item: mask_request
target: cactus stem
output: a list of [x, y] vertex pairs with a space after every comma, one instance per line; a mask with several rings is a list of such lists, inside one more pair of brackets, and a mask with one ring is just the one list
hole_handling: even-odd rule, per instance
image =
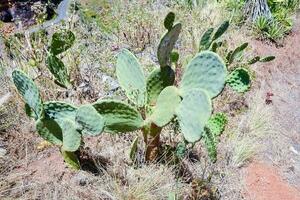
[[152, 123], [148, 126], [143, 128], [144, 141], [146, 145], [145, 157], [146, 161], [148, 161], [152, 162], [156, 160], [158, 156], [159, 152], [160, 140], [160, 135], [162, 128], [157, 126], [153, 123]]

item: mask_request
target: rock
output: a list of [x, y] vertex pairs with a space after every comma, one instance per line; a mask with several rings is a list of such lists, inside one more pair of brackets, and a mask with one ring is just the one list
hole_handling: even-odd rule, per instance
[[4, 10], [0, 12], [0, 21], [7, 22], [11, 22], [13, 18], [11, 14], [6, 10]]
[[290, 146], [289, 150], [290, 148], [290, 152], [291, 151], [297, 155], [299, 155], [300, 157], [300, 144], [295, 144], [291, 146]]
[[88, 182], [88, 178], [86, 174], [84, 173], [86, 172], [81, 171], [79, 172], [72, 178], [76, 185], [85, 186]]
[[4, 157], [5, 156], [7, 152], [6, 149], [2, 148], [0, 148], [0, 158]]

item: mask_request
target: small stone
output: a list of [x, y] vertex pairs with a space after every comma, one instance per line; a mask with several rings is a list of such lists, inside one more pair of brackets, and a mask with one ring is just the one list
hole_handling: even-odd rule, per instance
[[289, 150], [290, 148], [290, 152], [291, 151], [297, 155], [300, 155], [300, 144], [296, 144], [291, 146], [290, 146]]
[[0, 158], [4, 157], [5, 156], [7, 152], [6, 149], [2, 148], [0, 148]]

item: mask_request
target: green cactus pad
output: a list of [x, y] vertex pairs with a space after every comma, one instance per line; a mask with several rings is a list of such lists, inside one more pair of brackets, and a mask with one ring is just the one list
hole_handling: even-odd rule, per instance
[[75, 40], [75, 36], [71, 31], [63, 30], [58, 32], [57, 32], [53, 34], [51, 43], [50, 48], [50, 53], [54, 54], [52, 55], [57, 55], [65, 51], [70, 48], [73, 44]]
[[173, 12], [169, 12], [165, 18], [164, 23], [164, 25], [167, 30], [171, 30], [173, 26], [175, 19], [175, 14]]
[[272, 61], [277, 57], [273, 56], [268, 56], [266, 57], [265, 57], [261, 59], [260, 58], [260, 62], [268, 62]]
[[61, 153], [65, 162], [69, 168], [76, 170], [79, 170], [80, 168], [80, 164], [78, 158], [74, 152], [70, 152], [62, 150], [61, 149]]
[[260, 59], [260, 56], [256, 56], [252, 58], [253, 59], [248, 60], [248, 64], [251, 65], [256, 63], [260, 61], [261, 57]]
[[143, 119], [141, 115], [136, 109], [129, 105], [125, 103], [119, 101], [113, 100], [102, 100], [92, 104], [94, 107], [98, 112], [105, 120], [105, 124], [104, 131], [112, 133], [121, 133], [133, 131], [140, 129], [143, 125]]
[[248, 47], [248, 43], [244, 43], [238, 47], [232, 52], [228, 58], [227, 62], [228, 64], [232, 64], [234, 61], [234, 60], [238, 58], [244, 50]]
[[168, 66], [167, 67], [161, 68], [156, 69], [151, 72], [147, 79], [147, 104], [151, 105], [155, 105], [156, 101], [158, 96], [164, 88], [168, 86], [173, 85], [175, 78], [175, 74], [172, 68]]
[[170, 59], [172, 63], [177, 63], [179, 59], [179, 53], [175, 51], [173, 51], [170, 56]]
[[45, 102], [44, 105], [45, 115], [50, 118], [58, 121], [58, 122], [62, 119], [66, 118], [70, 119], [75, 120], [75, 119], [77, 108], [74, 106], [64, 102], [55, 101], [51, 101], [49, 102]]
[[241, 93], [243, 93], [249, 90], [251, 85], [251, 80], [250, 75], [247, 69], [243, 68], [237, 68], [230, 74], [228, 76], [226, 81], [229, 86], [235, 91]]
[[42, 138], [51, 143], [57, 145], [62, 145], [63, 138], [62, 131], [60, 127], [55, 120], [42, 118], [43, 119], [39, 119], [36, 123], [36, 127], [37, 131]]
[[56, 80], [59, 84], [60, 85], [66, 88], [70, 86], [70, 83], [69, 78], [70, 80], [67, 69], [64, 64], [60, 59], [55, 56], [50, 54], [47, 58], [46, 61], [46, 65], [47, 67], [55, 78]]
[[181, 31], [182, 25], [179, 23], [177, 23], [163, 36], [158, 47], [158, 50], [157, 55], [159, 63], [161, 67], [165, 67], [170, 65], [170, 55], [173, 49]]
[[142, 68], [139, 63], [136, 57], [129, 51], [125, 49], [123, 49], [118, 55], [116, 70], [116, 74], [119, 82], [121, 86], [125, 91], [128, 98], [137, 105], [141, 107], [145, 104], [146, 96], [146, 82], [144, 74]]
[[208, 155], [213, 163], [217, 161], [217, 143], [215, 137], [210, 131], [208, 128], [205, 128], [204, 132], [203, 133], [203, 137], [206, 148], [208, 152]]
[[158, 97], [156, 105], [153, 113], [150, 117], [150, 120], [157, 125], [157, 126], [162, 127], [166, 125], [174, 118], [176, 111], [177, 108], [181, 101], [181, 98], [179, 94], [179, 90], [174, 86], [171, 86], [167, 87], [162, 91]]
[[212, 41], [211, 41], [213, 30], [214, 32], [214, 28], [209, 28], [203, 35], [200, 41], [199, 48], [199, 52], [204, 50], [208, 50], [211, 45]]
[[129, 156], [132, 161], [135, 161], [136, 160], [136, 156], [138, 148], [138, 141], [139, 137], [137, 136], [133, 141], [131, 145]]
[[226, 21], [222, 23], [217, 30], [214, 35], [212, 39], [213, 41], [217, 39], [223, 35], [227, 30], [229, 26], [229, 21]]
[[208, 51], [204, 51], [204, 52], [197, 54], [190, 62], [185, 70], [180, 86], [180, 88], [183, 94], [187, 93], [192, 89], [199, 88], [197, 89], [202, 89], [206, 90], [211, 98], [215, 97], [223, 90], [227, 74], [227, 70], [225, 65], [221, 58], [216, 54], [212, 52]]
[[214, 136], [219, 136], [224, 130], [228, 120], [227, 121], [227, 116], [223, 113], [218, 113], [214, 115], [209, 119], [209, 120], [206, 126], [209, 130]]
[[96, 110], [92, 105], [84, 105], [78, 108], [76, 115], [76, 121], [79, 126], [81, 126], [82, 134], [86, 134], [94, 136], [101, 134], [104, 128], [104, 119]]
[[209, 95], [204, 90], [198, 89], [194, 89], [189, 91], [189, 93], [185, 94], [182, 101], [177, 108], [176, 113], [179, 123], [182, 132], [185, 139], [189, 142], [196, 142], [201, 138], [204, 128], [208, 121], [211, 115], [212, 109], [211, 101]]
[[81, 144], [81, 134], [77, 129], [77, 127], [74, 121], [69, 119], [62, 119], [64, 120], [60, 120], [59, 125], [61, 128], [63, 136], [63, 144], [62, 149], [65, 151], [73, 152], [77, 151]]
[[36, 120], [42, 117], [43, 115], [43, 106], [39, 91], [37, 87], [33, 81], [26, 75], [22, 72], [18, 70], [14, 70], [12, 74], [13, 81], [18, 91], [21, 95], [26, 103], [34, 113], [34, 117]]

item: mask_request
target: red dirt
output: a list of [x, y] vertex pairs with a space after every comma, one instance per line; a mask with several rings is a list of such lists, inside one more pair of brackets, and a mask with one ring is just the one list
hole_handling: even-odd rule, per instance
[[247, 190], [245, 197], [250, 200], [300, 200], [300, 191], [293, 187], [288, 184], [282, 177], [279, 173], [277, 169], [272, 166], [265, 164], [257, 162], [252, 162], [246, 169], [245, 179], [246, 183]]
[[[293, 32], [284, 40], [284, 46], [279, 48], [274, 45], [267, 45], [261, 41], [252, 41], [252, 46], [259, 55], [276, 55], [276, 60], [270, 63], [255, 66], [255, 70], [260, 83], [266, 82], [266, 84], [260, 84], [257, 89], [265, 91], [274, 93], [272, 104], [267, 106], [274, 106], [276, 110], [276, 114], [274, 123], [280, 124], [281, 128], [284, 130], [282, 135], [278, 134], [279, 139], [270, 141], [275, 148], [273, 149], [269, 148], [267, 158], [271, 157], [272, 165], [268, 159], [261, 159], [262, 161], [255, 161], [245, 168], [245, 174], [244, 178], [246, 187], [245, 198], [251, 200], [300, 200], [300, 184], [299, 179], [300, 175], [299, 171], [291, 172], [287, 169], [294, 169], [299, 168], [299, 161], [297, 165], [298, 156], [288, 149], [294, 144], [300, 144], [299, 130], [300, 126], [300, 78], [300, 20], [296, 20]], [[290, 184], [288, 184], [294, 182], [295, 188]]]

